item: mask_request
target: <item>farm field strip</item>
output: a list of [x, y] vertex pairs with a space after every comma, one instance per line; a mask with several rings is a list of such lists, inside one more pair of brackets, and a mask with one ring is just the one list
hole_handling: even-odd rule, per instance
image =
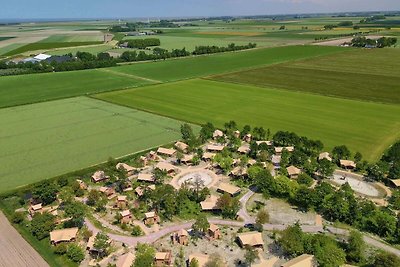
[[142, 79], [140, 80], [127, 76], [118, 75], [111, 73], [106, 73], [95, 70], [84, 70], [82, 71], [77, 71], [53, 73], [37, 74], [14, 76], [0, 77], [0, 93], [2, 96], [0, 100], [0, 107], [12, 106], [32, 103], [83, 95], [112, 90], [135, 87], [150, 83]]
[[295, 91], [300, 91], [338, 97], [370, 101], [396, 104], [400, 104], [400, 77], [397, 72], [400, 67], [400, 52], [393, 49], [382, 49], [380, 50], [355, 50], [345, 53], [324, 56], [316, 58], [299, 61], [285, 63], [261, 68], [215, 76], [211, 78], [220, 81], [270, 87]]
[[257, 87], [249, 85], [242, 85], [198, 79], [151, 86], [129, 90], [110, 92], [96, 95], [95, 98], [193, 123], [200, 124], [210, 121], [221, 127], [226, 121], [235, 120], [241, 127], [245, 124], [270, 128], [272, 132], [279, 130], [289, 130], [308, 137], [321, 140], [329, 149], [336, 145], [346, 144], [353, 152], [360, 151], [367, 160], [376, 160], [387, 147], [400, 137], [400, 106], [342, 99], [303, 93]]
[[127, 65], [113, 68], [114, 71], [130, 74], [166, 82], [205, 76], [215, 74], [235, 71], [296, 60], [330, 54], [340, 53], [348, 50], [338, 47], [328, 47], [302, 46], [287, 46], [285, 47], [277, 47], [227, 53], [206, 56], [202, 56], [146, 63]]
[[0, 181], [2, 185], [0, 193], [21, 186], [59, 175], [106, 161], [110, 156], [119, 157], [174, 141], [180, 138], [180, 126], [182, 122], [175, 120], [85, 97], [73, 98], [4, 109], [0, 109], [0, 119], [7, 127], [0, 130], [0, 140], [2, 144], [2, 154], [0, 158]]

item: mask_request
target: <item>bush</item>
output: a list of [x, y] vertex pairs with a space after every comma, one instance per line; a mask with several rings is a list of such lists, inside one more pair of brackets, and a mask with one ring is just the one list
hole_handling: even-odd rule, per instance
[[313, 182], [313, 178], [312, 178], [308, 175], [305, 173], [301, 173], [298, 177], [297, 182], [300, 184], [306, 185], [307, 187], [311, 186]]
[[134, 236], [139, 236], [143, 235], [143, 232], [141, 228], [139, 227], [141, 226], [135, 225], [134, 224], [131, 234]]
[[12, 222], [16, 224], [20, 224], [24, 220], [25, 216], [22, 212], [15, 212], [12, 217]]
[[66, 254], [68, 258], [69, 258], [73, 261], [77, 263], [79, 263], [85, 258], [85, 254], [82, 248], [79, 246], [75, 244], [70, 244], [67, 249], [67, 250]]
[[67, 253], [68, 248], [66, 244], [62, 243], [62, 244], [57, 245], [54, 250], [54, 253], [59, 255], [63, 255]]

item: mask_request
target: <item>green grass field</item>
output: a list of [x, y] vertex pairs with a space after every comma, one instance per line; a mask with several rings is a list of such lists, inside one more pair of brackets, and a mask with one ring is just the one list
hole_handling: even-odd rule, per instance
[[162, 81], [173, 81], [198, 77], [244, 69], [273, 64], [289, 61], [330, 54], [339, 53], [347, 50], [339, 47], [305, 46], [289, 46], [287, 47], [278, 47], [252, 50], [233, 53], [227, 53], [215, 55], [163, 61], [148, 63], [127, 65], [111, 69], [114, 71], [130, 74]]
[[111, 90], [134, 87], [142, 85], [149, 84], [149, 82], [144, 80], [139, 80], [126, 75], [125, 76], [99, 70], [85, 70], [83, 71], [62, 72], [56, 73], [35, 74], [15, 76], [0, 77], [0, 93], [2, 96], [0, 99], [0, 107], [6, 107], [25, 104], [45, 101], [63, 98], [91, 94]]
[[117, 157], [171, 142], [180, 138], [180, 128], [181, 122], [152, 114], [103, 102], [85, 97], [74, 98], [5, 109], [0, 109], [0, 121], [7, 126], [0, 129], [0, 140], [2, 152], [0, 158], [0, 193], [28, 184], [100, 163], [107, 160], [110, 156]]
[[234, 120], [242, 126], [246, 124], [268, 128], [273, 132], [280, 130], [289, 130], [308, 137], [322, 140], [328, 149], [336, 145], [346, 144], [353, 152], [360, 151], [367, 160], [376, 160], [387, 147], [400, 137], [400, 106], [341, 99], [309, 94], [219, 82], [196, 79], [186, 81], [159, 85], [129, 90], [112, 92], [96, 95], [97, 98], [119, 104], [199, 124], [211, 121], [221, 127], [225, 121]]
[[240, 72], [217, 76], [213, 78], [220, 81], [224, 81], [262, 86], [298, 91], [302, 91], [340, 97], [387, 103], [400, 104], [400, 78], [399, 74], [400, 64], [400, 50], [392, 49], [376, 49], [372, 50], [358, 49], [350, 52], [309, 59]]
[[75, 56], [77, 52], [87, 52], [96, 55], [103, 52], [110, 51], [112, 52], [112, 46], [108, 45], [97, 45], [95, 46], [84, 47], [74, 48], [63, 48], [55, 50], [51, 50], [47, 52], [46, 53], [46, 54], [53, 55], [64, 55], [70, 53], [74, 54]]
[[98, 41], [92, 42], [93, 41], [89, 42], [58, 42], [50, 43], [46, 42], [46, 43], [39, 42], [27, 44], [23, 46], [19, 47], [4, 54], [4, 56], [11, 56], [20, 54], [31, 51], [42, 50], [46, 50], [56, 48], [71, 47], [80, 46], [93, 45], [103, 43], [101, 42], [96, 42]]
[[103, 35], [99, 34], [100, 35], [86, 35], [80, 34], [78, 35], [53, 35], [43, 40], [39, 41], [39, 43], [52, 43], [71, 42], [102, 42], [104, 39]]

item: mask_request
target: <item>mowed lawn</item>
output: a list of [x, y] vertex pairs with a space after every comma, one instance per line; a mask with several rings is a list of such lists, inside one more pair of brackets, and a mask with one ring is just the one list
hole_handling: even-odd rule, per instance
[[289, 130], [308, 137], [321, 140], [329, 150], [336, 145], [346, 144], [353, 152], [360, 151], [367, 160], [376, 160], [384, 150], [400, 137], [400, 106], [342, 99], [282, 90], [262, 88], [248, 85], [241, 85], [198, 79], [151, 86], [143, 88], [105, 93], [97, 95], [97, 98], [123, 105], [199, 124], [210, 121], [219, 126], [230, 120], [234, 120], [241, 126], [248, 124], [255, 126], [261, 126], [274, 132], [278, 130]]
[[400, 104], [400, 50], [392, 49], [357, 49], [349, 52], [280, 64], [272, 66], [256, 69], [227, 74], [213, 77], [213, 79], [221, 81], [256, 85], [298, 91], [302, 91], [332, 96], [386, 103]]
[[171, 142], [180, 138], [180, 128], [181, 122], [171, 119], [85, 97], [67, 99], [3, 109], [0, 110], [0, 121], [3, 126], [0, 130], [1, 153], [0, 158], [0, 193], [28, 184], [100, 163], [107, 160], [109, 156], [118, 157]]
[[106, 73], [98, 70], [86, 70], [82, 71], [77, 71], [54, 73], [35, 74], [0, 77], [0, 107], [5, 107], [51, 100], [88, 94], [101, 92], [111, 90], [134, 87], [150, 83], [148, 81], [136, 79], [127, 75], [122, 75], [110, 73]]
[[340, 53], [349, 50], [339, 47], [305, 46], [287, 46], [285, 47], [278, 47], [235, 52], [236, 53], [226, 53], [214, 55], [194, 57], [188, 58], [163, 61], [148, 63], [127, 65], [111, 69], [114, 71], [130, 74], [166, 82], [205, 76], [215, 74], [235, 71], [267, 65], [295, 60], [302, 59], [324, 55]]

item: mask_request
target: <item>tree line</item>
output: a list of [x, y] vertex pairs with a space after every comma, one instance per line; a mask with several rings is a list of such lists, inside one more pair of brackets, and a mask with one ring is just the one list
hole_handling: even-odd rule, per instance
[[351, 41], [351, 45], [355, 47], [369, 47], [367, 46], [381, 48], [394, 46], [397, 42], [397, 38], [393, 37], [382, 37], [378, 39], [377, 40], [359, 36], [360, 37], [353, 38]]
[[[138, 39], [128, 40], [127, 43], [127, 47], [130, 48], [144, 49], [148, 47], [155, 46], [160, 46], [161, 44], [160, 39], [156, 38], [147, 38], [145, 39]], [[124, 42], [123, 40], [122, 42]]]

